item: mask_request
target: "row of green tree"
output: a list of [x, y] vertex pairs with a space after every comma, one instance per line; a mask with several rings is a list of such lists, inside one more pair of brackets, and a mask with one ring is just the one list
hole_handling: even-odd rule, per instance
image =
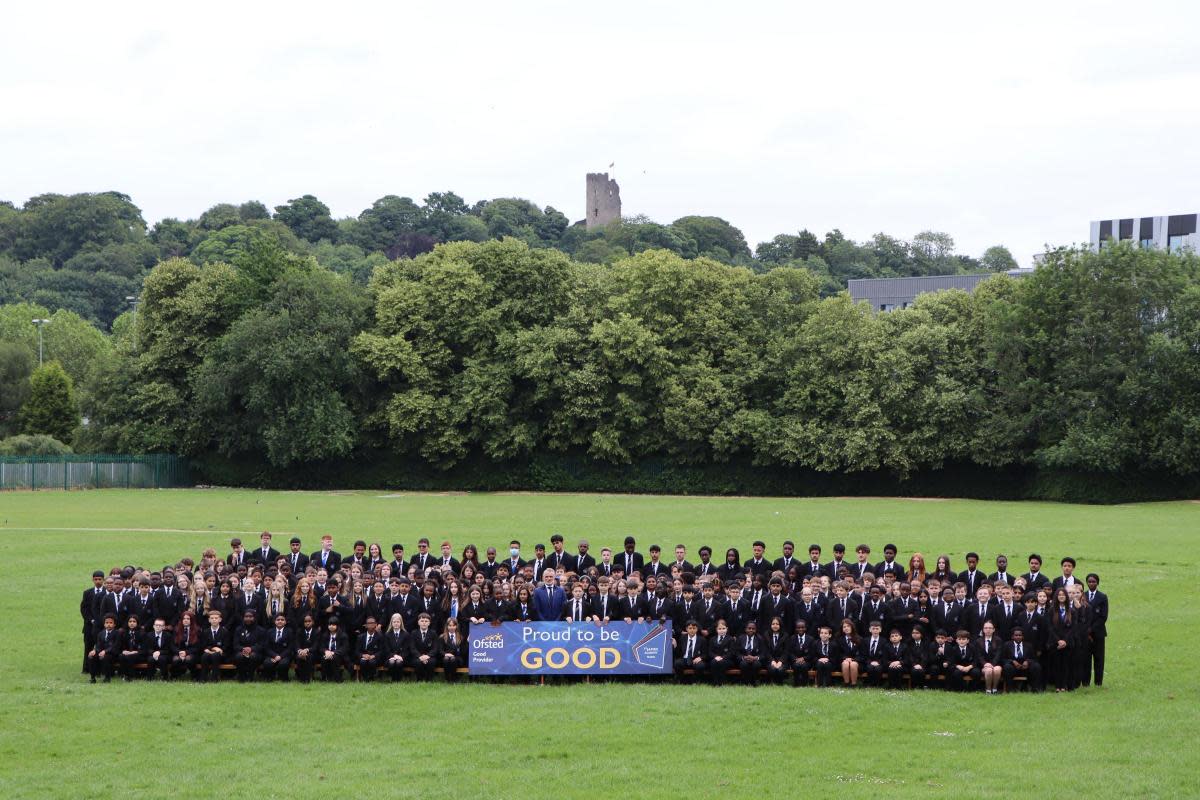
[[[1029, 277], [995, 276], [970, 294], [957, 290], [922, 296], [910, 309], [879, 315], [843, 294], [822, 298], [818, 274], [785, 265], [763, 272], [651, 249], [609, 265], [574, 262], [561, 252], [510, 239], [438, 245], [432, 252], [379, 265], [367, 287], [269, 241], [259, 241], [228, 263], [168, 258], [148, 273], [138, 313], [121, 315], [108, 338], [61, 310], [44, 327], [44, 347], [78, 388], [77, 450], [213, 455], [289, 468], [385, 451], [447, 469], [473, 458], [500, 464], [546, 453], [576, 453], [601, 463], [638, 463], [650, 459], [692, 465], [747, 461], [843, 474], [883, 470], [902, 476], [957, 463], [997, 468], [1025, 465], [1082, 472], [1200, 474], [1200, 258], [1117, 246], [1099, 253], [1058, 249]], [[27, 319], [46, 310], [17, 305], [0, 312], [3, 338], [31, 364], [37, 335]], [[40, 433], [18, 404], [6, 400], [8, 421], [26, 433]], [[6, 398], [18, 370], [2, 370]]]
[[956, 253], [953, 239], [945, 233], [923, 232], [906, 241], [882, 234], [858, 244], [834, 230], [821, 240], [806, 230], [760, 243], [753, 255], [741, 231], [719, 217], [685, 216], [665, 226], [643, 217], [627, 218], [596, 230], [572, 224], [562, 212], [521, 199], [501, 198], [469, 204], [454, 192], [432, 193], [422, 203], [392, 195], [380, 198], [355, 218], [334, 219], [325, 203], [309, 194], [270, 209], [258, 201], [213, 206], [194, 220], [162, 219], [150, 227], [127, 194], [38, 195], [20, 207], [0, 202], [0, 304], [31, 302], [52, 310], [66, 309], [106, 329], [137, 295], [150, 268], [161, 260], [181, 257], [201, 266], [219, 262], [232, 263], [258, 243], [267, 242], [297, 256], [311, 256], [320, 265], [365, 285], [377, 267], [402, 257], [415, 257], [444, 242], [517, 239], [534, 249], [558, 249], [580, 263], [610, 264], [651, 249], [663, 249], [687, 259], [703, 257], [761, 272], [777, 266], [804, 267], [818, 276], [818, 291], [825, 297], [845, 288], [847, 279], [1006, 270], [1016, 265], [1004, 247], [991, 247], [980, 260]]

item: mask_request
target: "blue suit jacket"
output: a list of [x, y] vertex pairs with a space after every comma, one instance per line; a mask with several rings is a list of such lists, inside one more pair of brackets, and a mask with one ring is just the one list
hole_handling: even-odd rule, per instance
[[543, 586], [533, 592], [533, 605], [539, 620], [556, 621], [561, 618], [566, 595], [561, 587], [554, 587], [549, 591]]

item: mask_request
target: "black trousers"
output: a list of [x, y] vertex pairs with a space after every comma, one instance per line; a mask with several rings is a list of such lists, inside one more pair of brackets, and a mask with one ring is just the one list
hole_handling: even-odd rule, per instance
[[1020, 676], [1026, 677], [1026, 686], [1029, 691], [1040, 691], [1043, 687], [1042, 682], [1043, 678], [1041, 665], [1030, 659], [1026, 670], [1018, 670], [1012, 662], [1005, 663], [1002, 669], [1007, 691], [1012, 691], [1014, 687], [1014, 678]]
[[262, 664], [260, 670], [265, 679], [269, 681], [278, 679], [283, 682], [289, 681], [289, 670], [291, 662], [291, 657], [283, 654], [276, 663], [272, 658], [265, 659]]
[[806, 686], [809, 682], [809, 674], [810, 666], [805, 659], [800, 659], [792, 662], [792, 682], [795, 687]]
[[1090, 685], [1094, 675], [1095, 686], [1102, 686], [1103, 682], [1106, 636], [1100, 636], [1090, 639], [1090, 668], [1085, 673], [1083, 682], [1085, 686]]
[[360, 656], [358, 661], [359, 669], [359, 677], [361, 681], [370, 682], [374, 679], [378, 667], [380, 663], [378, 657], [368, 658], [364, 656]]
[[826, 687], [830, 686], [832, 679], [832, 673], [838, 670], [841, 664], [836, 664], [832, 658], [827, 659], [829, 660], [822, 662], [819, 658], [815, 664], [815, 670], [817, 674], [816, 682], [819, 687]]

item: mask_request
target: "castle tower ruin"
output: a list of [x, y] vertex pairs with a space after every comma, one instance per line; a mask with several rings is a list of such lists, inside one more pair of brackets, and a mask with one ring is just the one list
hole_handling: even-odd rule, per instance
[[586, 226], [589, 230], [606, 225], [621, 218], [621, 203], [617, 181], [609, 179], [608, 173], [588, 173], [586, 181]]

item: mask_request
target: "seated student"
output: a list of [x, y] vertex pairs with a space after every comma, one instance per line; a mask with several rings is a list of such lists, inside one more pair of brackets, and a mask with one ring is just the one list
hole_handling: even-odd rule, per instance
[[417, 616], [417, 629], [410, 637], [410, 649], [412, 656], [410, 663], [418, 680], [427, 681], [431, 679], [437, 665], [436, 654], [437, 638], [431, 627], [432, 619], [430, 614], [422, 612]]
[[180, 615], [178, 624], [174, 633], [171, 666], [171, 670], [174, 676], [180, 676], [186, 671], [190, 672], [193, 681], [198, 680], [197, 667], [197, 659], [199, 651], [199, 628], [196, 623], [195, 613], [190, 610], [184, 610]]
[[242, 623], [234, 633], [234, 653], [233, 660], [237, 670], [237, 679], [241, 684], [252, 680], [262, 658], [262, 640], [263, 630], [257, 623], [258, 614], [253, 608], [246, 608], [243, 614]]
[[914, 627], [907, 646], [910, 679], [912, 688], [917, 689], [926, 689], [929, 685], [929, 680], [932, 673], [931, 666], [932, 661], [929, 642], [926, 638], [924, 629], [920, 626]]
[[1002, 652], [1003, 642], [996, 633], [996, 625], [989, 619], [983, 625], [981, 636], [975, 641], [984, 685], [985, 694], [998, 694], [1002, 676]]
[[[705, 671], [708, 648], [707, 641], [699, 632], [699, 623], [694, 619], [688, 619], [685, 624], [685, 631], [676, 638], [675, 647], [674, 669], [677, 676], [681, 675], [687, 670], [692, 670], [697, 677], [702, 677]], [[689, 676], [683, 676], [684, 681], [690, 683]]]
[[939, 678], [948, 679], [950, 653], [948, 649], [954, 645], [953, 639], [945, 629], [938, 628], [935, 633], [935, 637], [930, 649], [930, 658], [929, 673], [927, 679], [930, 686], [936, 686]]
[[828, 625], [822, 625], [818, 632], [819, 641], [814, 645], [813, 662], [816, 673], [816, 686], [821, 687], [828, 687], [831, 682], [831, 676], [838, 666], [838, 657], [837, 650], [833, 641], [832, 628]]
[[946, 672], [947, 688], [961, 692], [967, 689], [967, 678], [978, 683], [981, 672], [979, 658], [975, 646], [971, 643], [969, 630], [961, 629], [955, 633], [955, 643], [946, 646]]
[[295, 634], [294, 660], [296, 667], [297, 678], [301, 683], [308, 684], [312, 678], [318, 653], [320, 633], [315, 624], [315, 615], [311, 613], [304, 613]]
[[709, 657], [707, 665], [708, 671], [712, 684], [717, 686], [722, 685], [727, 672], [736, 665], [733, 636], [730, 636], [728, 623], [723, 619], [718, 619], [716, 626], [716, 632], [709, 642]]
[[289, 669], [292, 662], [294, 646], [293, 630], [288, 625], [287, 613], [279, 610], [274, 616], [273, 627], [264, 638], [262, 646], [262, 658], [261, 672], [267, 681], [279, 680], [286, 683], [289, 679]]
[[359, 669], [359, 679], [365, 682], [370, 682], [374, 679], [378, 666], [383, 662], [383, 638], [377, 630], [377, 619], [372, 614], [365, 619], [365, 631], [357, 637], [355, 652], [355, 662]]
[[768, 681], [775, 684], [780, 684], [786, 676], [789, 667], [788, 650], [788, 636], [785, 632], [782, 618], [773, 615], [768, 624], [768, 630], [762, 637], [764, 652], [764, 658], [763, 663]]
[[444, 633], [438, 638], [435, 650], [435, 659], [438, 665], [443, 668], [444, 676], [448, 682], [456, 682], [459, 676], [457, 670], [465, 663], [465, 641], [459, 630], [457, 619], [450, 618], [446, 620]]
[[841, 629], [840, 636], [836, 639], [838, 661], [842, 676], [843, 684], [847, 686], [858, 686], [860, 667], [858, 659], [860, 651], [860, 642], [857, 629], [852, 619], [843, 619], [841, 623]]
[[1036, 692], [1043, 690], [1041, 666], [1026, 647], [1023, 627], [1015, 627], [1012, 632], [1012, 640], [1004, 645], [1001, 664], [1003, 678], [1008, 692], [1013, 691], [1015, 677], [1025, 677], [1026, 690]]
[[910, 671], [911, 664], [908, 646], [904, 644], [904, 638], [899, 628], [892, 628], [888, 636], [888, 642], [884, 648], [884, 661], [888, 676], [890, 688], [894, 690], [900, 689], [903, 678]]
[[97, 633], [91, 649], [87, 654], [88, 665], [91, 683], [95, 683], [98, 675], [103, 675], [105, 683], [111, 682], [118, 651], [118, 637], [119, 633], [116, 629], [117, 617], [115, 613], [104, 614], [101, 630]]
[[144, 643], [148, 668], [147, 678], [152, 681], [156, 673], [160, 675], [163, 680], [169, 680], [174, 648], [173, 634], [167, 629], [166, 620], [161, 617], [156, 617], [152, 623], [152, 630], [145, 635]]
[[882, 637], [882, 622], [878, 619], [869, 621], [868, 636], [861, 641], [858, 657], [859, 670], [866, 678], [865, 683], [869, 686], [880, 686], [883, 681], [883, 675], [886, 669], [886, 657], [884, 651], [884, 641]]
[[221, 666], [227, 659], [227, 654], [230, 649], [230, 635], [227, 629], [221, 625], [222, 612], [213, 607], [208, 613], [209, 626], [200, 632], [200, 655], [201, 677], [202, 682], [215, 682], [219, 680]]
[[316, 663], [320, 667], [323, 681], [343, 683], [343, 668], [346, 662], [347, 650], [347, 643], [346, 636], [340, 630], [340, 620], [336, 615], [328, 619], [326, 632], [317, 636], [317, 644]]
[[757, 632], [757, 623], [751, 620], [746, 623], [743, 634], [737, 638], [734, 649], [737, 657], [737, 665], [741, 674], [742, 682], [757, 686], [759, 674], [763, 667], [764, 653], [764, 645]]
[[408, 665], [410, 657], [410, 645], [409, 636], [405, 628], [402, 614], [396, 613], [391, 616], [389, 626], [383, 637], [383, 661], [393, 682], [401, 680], [404, 668]]
[[785, 666], [792, 671], [792, 683], [794, 687], [805, 686], [809, 683], [809, 671], [814, 668], [815, 660], [813, 656], [816, 648], [816, 640], [808, 632], [808, 624], [804, 618], [800, 616], [795, 622], [793, 635], [787, 638], [785, 649]]
[[126, 626], [120, 633], [117, 655], [122, 677], [127, 682], [132, 680], [135, 667], [145, 661], [145, 645], [140, 623], [140, 617], [132, 613], [126, 620]]

